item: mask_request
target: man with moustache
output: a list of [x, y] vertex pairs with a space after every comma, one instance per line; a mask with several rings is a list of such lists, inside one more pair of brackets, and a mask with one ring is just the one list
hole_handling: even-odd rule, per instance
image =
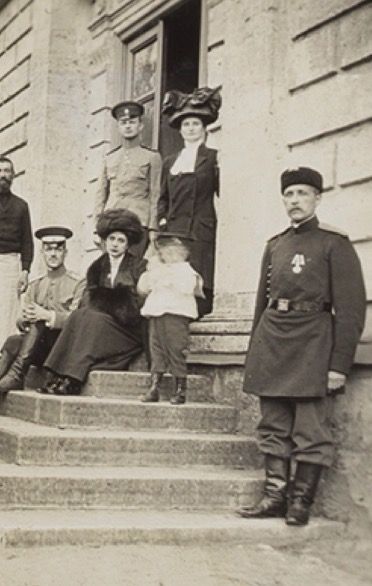
[[0, 360], [0, 395], [10, 390], [23, 389], [24, 379], [31, 363], [41, 367], [55, 342], [65, 322], [73, 310], [77, 308], [83, 293], [85, 282], [65, 267], [65, 260], [67, 252], [66, 241], [73, 235], [70, 229], [60, 226], [48, 226], [35, 231], [35, 237], [41, 240], [41, 253], [46, 266], [47, 273], [32, 280], [22, 302], [22, 314], [17, 323], [22, 333], [8, 338], [2, 348]]
[[[258, 425], [259, 444], [264, 455], [266, 476], [263, 499], [253, 507], [244, 507], [237, 512], [244, 518], [285, 517], [287, 525], [306, 525], [309, 519], [310, 510], [323, 468], [331, 466], [334, 452], [329, 420], [336, 395], [344, 392], [345, 381], [352, 365], [356, 347], [363, 329], [366, 303], [364, 284], [359, 260], [347, 236], [336, 228], [320, 223], [315, 214], [316, 209], [321, 200], [324, 179], [316, 170], [305, 167], [286, 170], [281, 177], [281, 189], [284, 206], [291, 221], [291, 226], [268, 241], [263, 258], [250, 344], [245, 367], [244, 391], [260, 397], [261, 419]], [[288, 490], [291, 458], [296, 467], [292, 488]]]
[[28, 276], [34, 253], [30, 216], [28, 205], [24, 200], [12, 193], [11, 188], [15, 173], [14, 166], [10, 158], [2, 156], [0, 160], [0, 293], [1, 305], [0, 328], [0, 347], [15, 328], [18, 310], [18, 301], [17, 297], [27, 289], [28, 283]]

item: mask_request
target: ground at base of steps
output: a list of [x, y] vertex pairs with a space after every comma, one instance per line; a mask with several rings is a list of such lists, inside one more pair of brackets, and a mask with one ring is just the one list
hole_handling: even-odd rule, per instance
[[369, 586], [372, 569], [372, 546], [370, 540], [342, 540], [307, 543], [303, 548], [278, 549], [264, 544], [231, 544], [171, 546], [165, 545], [137, 545], [93, 547], [46, 547], [38, 549], [0, 549], [0, 585], [5, 586], [62, 586], [68, 584], [77, 586], [168, 586], [298, 586]]

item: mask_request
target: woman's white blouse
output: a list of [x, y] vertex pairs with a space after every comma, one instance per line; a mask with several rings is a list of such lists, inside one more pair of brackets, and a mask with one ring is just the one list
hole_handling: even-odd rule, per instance
[[199, 147], [203, 142], [201, 139], [200, 141], [193, 143], [186, 144], [184, 148], [181, 151], [179, 155], [170, 170], [171, 175], [177, 175], [181, 173], [190, 173], [194, 172], [195, 168], [196, 160]]

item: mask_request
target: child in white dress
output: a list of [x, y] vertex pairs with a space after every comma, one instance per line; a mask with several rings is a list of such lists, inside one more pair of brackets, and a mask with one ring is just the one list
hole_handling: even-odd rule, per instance
[[189, 253], [181, 234], [160, 232], [155, 241], [156, 253], [149, 260], [147, 270], [141, 276], [138, 283], [138, 290], [140, 294], [148, 296], [141, 310], [142, 315], [150, 319], [151, 387], [142, 400], [146, 402], [155, 402], [159, 400], [159, 388], [163, 374], [169, 370], [173, 376], [173, 394], [170, 402], [175, 405], [184, 404], [186, 399], [187, 371], [186, 357], [189, 341], [189, 323], [198, 316], [196, 297], [203, 297], [203, 282], [201, 277], [191, 266], [187, 261]]

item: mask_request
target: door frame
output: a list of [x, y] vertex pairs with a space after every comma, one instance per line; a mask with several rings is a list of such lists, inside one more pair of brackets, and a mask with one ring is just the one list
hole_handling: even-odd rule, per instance
[[162, 20], [159, 20], [157, 24], [123, 45], [124, 49], [124, 99], [131, 100], [132, 86], [132, 78], [134, 58], [135, 53], [145, 47], [153, 41], [158, 40], [157, 55], [157, 63], [155, 83], [155, 91], [150, 93], [154, 95], [154, 119], [153, 132], [152, 147], [157, 150], [159, 143], [159, 135], [160, 119], [161, 97], [160, 93], [162, 82], [163, 42], [163, 36], [164, 25]]

